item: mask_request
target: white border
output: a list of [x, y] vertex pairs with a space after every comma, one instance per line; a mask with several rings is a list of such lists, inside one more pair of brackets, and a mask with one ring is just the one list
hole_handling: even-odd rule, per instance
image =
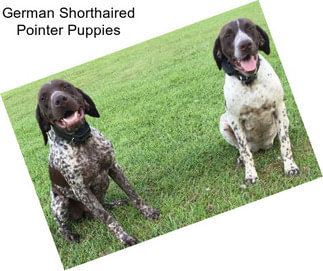
[[[323, 183], [321, 178], [317, 180], [280, 193], [184, 228], [74, 268], [76, 270], [99, 270], [103, 269], [118, 270], [249, 270], [322, 270], [321, 251], [323, 241], [322, 198]], [[28, 39], [18, 39], [12, 32], [12, 26], [0, 18], [0, 30], [2, 42], [0, 55], [1, 71], [0, 90], [4, 91], [85, 62], [181, 27], [215, 15], [239, 6], [249, 1], [170, 1], [127, 0], [122, 2], [122, 6], [135, 6], [137, 10], [137, 18], [130, 22], [120, 23], [125, 34], [120, 37], [106, 41], [102, 39], [85, 41], [81, 39], [70, 40], [66, 43], [65, 38], [53, 39], [40, 38]], [[6, 270], [28, 269], [35, 270], [63, 270], [53, 241], [3, 105], [0, 99], [0, 173], [1, 187], [0, 208], [2, 216], [1, 225], [1, 269]], [[323, 164], [322, 131], [322, 100], [321, 65], [322, 61], [321, 46], [321, 8], [318, 1], [274, 1], [266, 0], [261, 3], [269, 27], [321, 168]], [[33, 7], [58, 7], [74, 1], [44, 1], [36, 0], [22, 1], [2, 0], [0, 6]], [[72, 3], [77, 7], [86, 7], [90, 5], [88, 1], [83, 0]], [[96, 0], [90, 3], [104, 6], [108, 1]], [[118, 0], [109, 1], [109, 5], [118, 6]]]

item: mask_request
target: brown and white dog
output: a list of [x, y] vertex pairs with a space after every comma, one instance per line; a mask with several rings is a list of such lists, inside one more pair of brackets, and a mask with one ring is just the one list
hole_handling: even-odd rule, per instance
[[51, 181], [51, 207], [54, 218], [57, 223], [59, 232], [69, 241], [79, 241], [79, 235], [71, 231], [69, 224], [69, 219], [80, 220], [84, 215], [100, 218], [121, 243], [127, 245], [133, 245], [137, 243], [136, 239], [125, 232], [115, 219], [105, 210], [121, 204], [125, 201], [120, 201], [110, 204], [104, 201], [109, 184], [109, 178], [112, 178], [131, 200], [134, 206], [139, 209], [144, 216], [154, 219], [159, 216], [159, 212], [146, 205], [133, 189], [122, 170], [116, 162], [113, 146], [100, 132], [88, 125], [85, 119], [86, 114], [93, 117], [100, 117], [92, 99], [81, 90], [62, 80], [54, 80], [43, 85], [38, 94], [38, 103], [36, 111], [36, 117], [46, 145], [49, 136], [50, 147], [49, 162], [49, 173]]
[[272, 147], [274, 139], [278, 135], [284, 166], [284, 173], [289, 176], [298, 175], [300, 171], [293, 159], [290, 140], [288, 134], [289, 121], [287, 116], [282, 85], [277, 75], [269, 63], [257, 52], [260, 50], [267, 54], [270, 54], [269, 38], [265, 31], [245, 17], [230, 22], [223, 26], [215, 42], [213, 53], [216, 62], [219, 69], [223, 68], [226, 73], [225, 77], [224, 92], [226, 104], [226, 112], [220, 117], [220, 131], [227, 142], [239, 149], [240, 156], [237, 160], [239, 164], [245, 164], [245, 183], [255, 184], [258, 179], [258, 177], [254, 164], [252, 152], [260, 150], [265, 150]]

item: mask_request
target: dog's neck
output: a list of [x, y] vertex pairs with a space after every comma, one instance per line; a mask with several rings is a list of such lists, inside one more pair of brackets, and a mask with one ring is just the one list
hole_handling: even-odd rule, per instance
[[230, 76], [234, 76], [243, 83], [247, 85], [249, 85], [257, 78], [257, 74], [260, 64], [260, 59], [258, 56], [257, 65], [257, 70], [254, 74], [249, 76], [245, 75], [238, 71], [239, 70], [234, 69], [233, 65], [229, 62], [227, 58], [224, 58], [222, 61], [222, 67], [225, 72]]
[[59, 129], [54, 126], [52, 126], [52, 130], [56, 137], [60, 138], [68, 142], [69, 143], [74, 143], [76, 144], [85, 142], [89, 138], [91, 137], [91, 129], [89, 125], [85, 120], [84, 123], [76, 132], [75, 132], [71, 134], [65, 132], [61, 129]]

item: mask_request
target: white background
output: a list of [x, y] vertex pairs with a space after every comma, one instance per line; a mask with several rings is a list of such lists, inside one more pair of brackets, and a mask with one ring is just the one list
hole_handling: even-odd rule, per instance
[[[323, 199], [322, 194], [323, 186], [322, 178], [239, 208], [107, 256], [75, 268], [79, 270], [222, 270], [322, 270], [323, 225], [322, 214]], [[18, 9], [58, 9], [63, 6], [71, 6], [78, 9], [94, 7], [107, 8], [111, 7], [136, 8], [136, 20], [112, 21], [111, 25], [120, 26], [122, 31], [120, 36], [92, 39], [61, 37], [18, 37], [15, 33], [16, 23], [54, 25], [67, 24], [67, 20], [25, 20], [19, 19], [5, 20], [0, 16], [1, 45], [0, 60], [0, 92], [8, 90], [129, 46], [234, 8], [248, 2], [223, 0], [176, 1], [172, 0], [154, 1], [145, 0], [139, 1], [105, 1], [101, 0], [89, 1], [49, 1], [33, 0], [25, 1], [1, 0], [0, 6], [1, 10], [7, 6]], [[63, 270], [62, 266], [13, 132], [1, 99], [0, 102], [0, 172], [1, 190], [0, 201], [1, 223], [0, 238], [1, 259], [0, 264], [2, 270]], [[323, 164], [322, 129], [322, 62], [322, 19], [320, 1], [281, 1], [265, 0], [260, 2], [315, 152], [321, 168]], [[68, 23], [93, 24], [93, 21], [74, 21]]]

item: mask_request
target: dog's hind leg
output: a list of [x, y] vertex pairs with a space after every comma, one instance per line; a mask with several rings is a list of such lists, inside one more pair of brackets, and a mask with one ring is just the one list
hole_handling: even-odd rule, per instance
[[[238, 150], [238, 143], [236, 139], [235, 135], [230, 125], [229, 124], [226, 113], [225, 113], [220, 117], [219, 128], [220, 132], [225, 140], [231, 145], [237, 148]], [[241, 154], [237, 159], [236, 161], [236, 165], [239, 166], [245, 165], [242, 157]]]
[[68, 225], [69, 215], [69, 199], [60, 194], [55, 193], [52, 189], [50, 192], [51, 198], [51, 209], [55, 220], [58, 226], [59, 232], [63, 235], [65, 239], [69, 241], [78, 242], [80, 238], [79, 234], [75, 233], [73, 233], [70, 229]]
[[221, 115], [219, 125], [220, 132], [226, 141], [231, 145], [237, 148], [238, 148], [238, 143], [236, 138], [234, 132], [229, 124], [227, 113], [225, 113]]

